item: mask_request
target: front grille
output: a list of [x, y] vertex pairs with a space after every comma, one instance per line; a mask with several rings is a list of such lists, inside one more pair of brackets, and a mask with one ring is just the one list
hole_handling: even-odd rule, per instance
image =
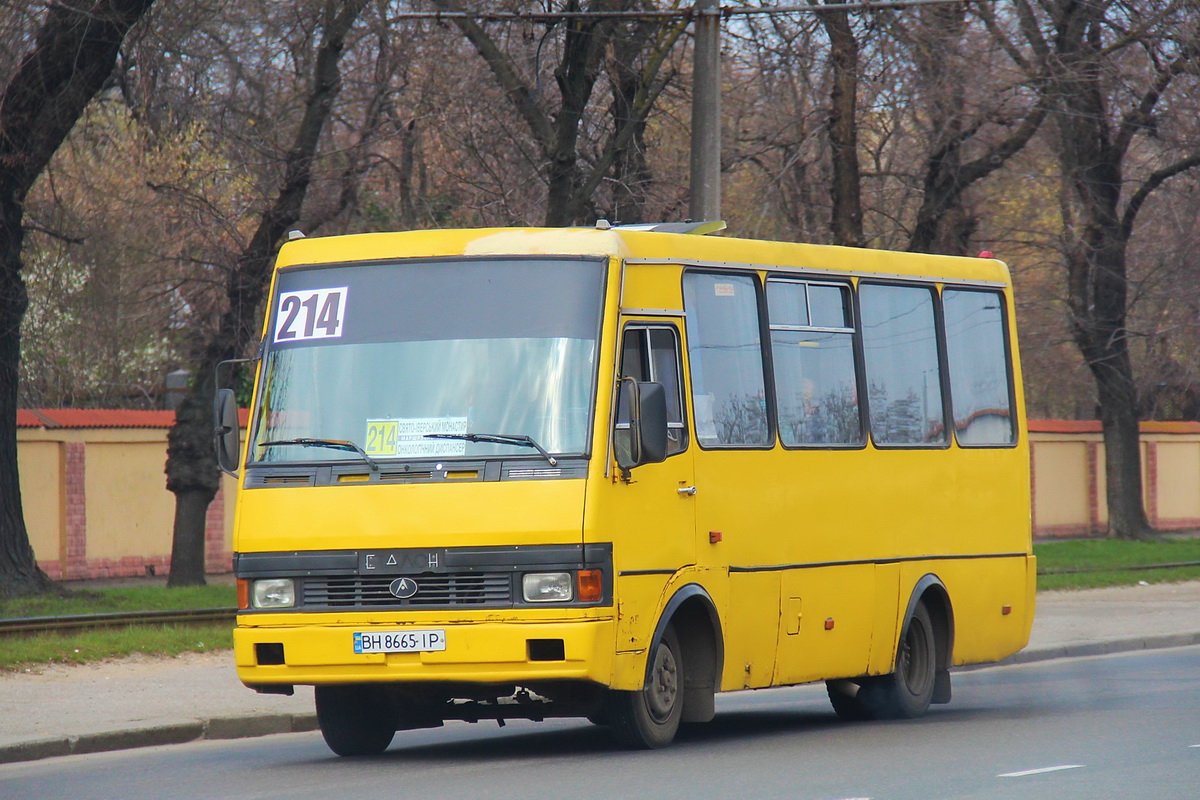
[[429, 606], [510, 606], [513, 601], [511, 572], [471, 572], [409, 576], [420, 586], [417, 594], [406, 600], [395, 598], [388, 589], [397, 576], [377, 577], [353, 577], [305, 578], [302, 594], [303, 605], [307, 607], [350, 608], [399, 608]]

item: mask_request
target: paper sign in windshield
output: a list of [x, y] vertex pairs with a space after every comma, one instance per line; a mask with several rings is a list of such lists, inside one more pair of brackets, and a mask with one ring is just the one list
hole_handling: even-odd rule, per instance
[[274, 342], [290, 342], [341, 337], [345, 315], [345, 307], [348, 287], [331, 288], [280, 293], [275, 323]]
[[367, 454], [373, 456], [392, 456], [410, 458], [437, 458], [465, 455], [466, 440], [425, 438], [425, 434], [467, 434], [467, 417], [437, 417], [428, 418], [382, 419], [368, 420], [364, 449]]

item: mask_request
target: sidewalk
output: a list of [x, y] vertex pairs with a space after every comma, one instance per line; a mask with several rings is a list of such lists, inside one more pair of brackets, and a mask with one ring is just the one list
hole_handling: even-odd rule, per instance
[[[229, 651], [166, 659], [134, 658], [93, 665], [45, 668], [37, 673], [0, 674], [0, 763], [208, 739], [227, 739], [315, 729], [312, 688], [300, 686], [293, 697], [256, 694], [238, 682]], [[1017, 663], [1145, 649], [1200, 644], [1200, 582], [1038, 594], [1038, 612], [1028, 648], [1004, 662]]]

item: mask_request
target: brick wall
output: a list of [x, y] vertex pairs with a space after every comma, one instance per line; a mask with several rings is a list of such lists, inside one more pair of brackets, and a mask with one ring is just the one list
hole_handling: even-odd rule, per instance
[[[167, 432], [174, 419], [170, 412], [39, 410], [18, 415], [18, 445], [23, 503], [32, 544], [40, 567], [53, 579], [68, 580], [169, 574], [174, 504], [174, 497], [166, 490], [164, 473]], [[228, 573], [232, 567], [226, 504], [230, 500], [223, 483], [206, 515], [206, 570], [211, 574]]]
[[[1104, 535], [1108, 523], [1103, 439], [1099, 423], [1094, 421], [1031, 420], [1029, 424], [1031, 444], [1031, 467], [1033, 498], [1032, 517], [1035, 538], [1048, 539]], [[1162, 531], [1200, 528], [1200, 422], [1143, 422], [1141, 426], [1144, 505], [1151, 524]]]

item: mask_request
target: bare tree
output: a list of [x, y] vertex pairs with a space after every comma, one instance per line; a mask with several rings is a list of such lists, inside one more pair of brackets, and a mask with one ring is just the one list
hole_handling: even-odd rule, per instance
[[[862, 209], [860, 192], [861, 171], [858, 154], [857, 113], [858, 78], [860, 66], [858, 41], [851, 26], [849, 13], [844, 8], [824, 11], [820, 16], [830, 41], [830, 60], [832, 75], [829, 103], [829, 113], [826, 128], [831, 154], [832, 175], [830, 184], [832, 205], [831, 228], [834, 243], [847, 246], [862, 246], [864, 242]], [[837, 0], [826, 0], [827, 4], [834, 4]]]
[[154, 0], [64, 0], [51, 6], [30, 50], [0, 96], [0, 596], [46, 591], [51, 583], [36, 565], [24, 520], [17, 465], [16, 421], [21, 322], [27, 306], [27, 295], [22, 273], [23, 218], [25, 197], [84, 110], [108, 79], [125, 36], [149, 9]]
[[282, 181], [274, 201], [262, 213], [252, 237], [237, 258], [224, 286], [228, 304], [216, 329], [195, 354], [193, 380], [168, 437], [167, 488], [177, 496], [169, 586], [199, 585], [205, 583], [205, 512], [217, 492], [219, 477], [212, 445], [212, 411], [215, 392], [215, 367], [219, 362], [240, 356], [258, 333], [260, 308], [268, 281], [273, 255], [282, 236], [299, 220], [322, 133], [328, 121], [341, 84], [339, 64], [352, 26], [368, 0], [329, 1], [322, 9], [321, 42], [312, 63], [312, 81], [302, 117], [284, 161]]
[[[568, 19], [557, 23], [563, 30], [559, 64], [553, 72], [561, 103], [551, 110], [497, 40], [478, 21], [468, 16], [456, 16], [454, 22], [484, 60], [527, 127], [539, 151], [547, 186], [545, 225], [559, 226], [576, 223], [595, 216], [593, 194], [616, 165], [625, 176], [645, 167], [629, 160], [631, 146], [635, 146], [657, 97], [671, 77], [659, 78], [663, 63], [684, 30], [684, 20], [661, 26], [635, 22], [630, 28], [614, 17], [601, 16]], [[614, 126], [595, 162], [587, 170], [580, 165], [579, 134], [611, 48], [626, 62], [618, 71], [612, 117]], [[638, 0], [591, 0], [585, 10], [595, 12], [635, 9]], [[458, 0], [433, 0], [434, 5], [448, 11], [464, 11]], [[578, 0], [567, 0], [565, 11], [581, 11]], [[642, 69], [632, 69], [633, 58], [645, 54]]]
[[[911, 44], [918, 81], [919, 105], [925, 116], [928, 150], [924, 163], [920, 205], [915, 214], [907, 249], [911, 251], [967, 255], [976, 222], [963, 209], [964, 196], [970, 187], [995, 172], [1030, 142], [1046, 117], [1046, 108], [1027, 78], [1013, 86], [999, 81], [981, 82], [978, 70], [981, 48], [968, 39], [966, 3], [934, 6], [919, 9], [916, 26], [899, 25], [899, 34]], [[968, 83], [987, 85], [987, 99], [981, 104], [969, 103]]]
[[1131, 181], [1126, 168], [1139, 137], [1154, 128], [1154, 111], [1169, 91], [1196, 92], [1200, 65], [1200, 30], [1193, 3], [1181, 2], [1146, 2], [1132, 16], [1126, 4], [1106, 0], [1084, 3], [1056, 0], [1043, 26], [1035, 26], [1035, 8], [1020, 0], [1024, 35], [1046, 74], [1046, 92], [1053, 110], [1056, 135], [1053, 139], [1063, 178], [1064, 253], [1071, 323], [1075, 340], [1095, 380], [1104, 436], [1109, 536], [1137, 540], [1153, 535], [1143, 506], [1138, 403], [1127, 322], [1130, 291], [1128, 249], [1138, 215], [1149, 196], [1167, 180], [1200, 165], [1200, 146], [1161, 161], [1157, 167]]

